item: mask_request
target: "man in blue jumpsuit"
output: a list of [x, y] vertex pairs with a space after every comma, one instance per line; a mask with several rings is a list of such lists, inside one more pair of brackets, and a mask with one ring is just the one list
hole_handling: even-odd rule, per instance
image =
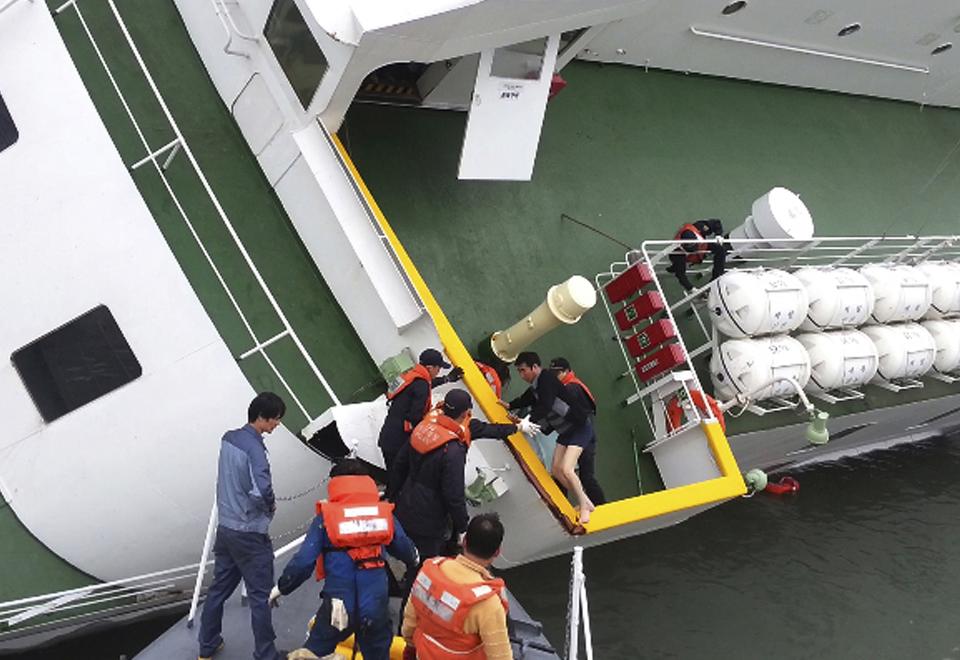
[[276, 604], [279, 596], [293, 592], [317, 569], [318, 579], [323, 575], [325, 580], [321, 594], [321, 604], [304, 647], [321, 658], [331, 654], [338, 644], [355, 632], [362, 655], [369, 660], [388, 660], [393, 634], [388, 607], [388, 582], [382, 549], [406, 564], [408, 575], [413, 576], [419, 563], [416, 548], [392, 513], [392, 504], [380, 501], [374, 480], [369, 477], [362, 463], [355, 459], [344, 459], [331, 469], [328, 490], [329, 500], [318, 503], [318, 511], [298, 552], [288, 563], [270, 597], [271, 604]]

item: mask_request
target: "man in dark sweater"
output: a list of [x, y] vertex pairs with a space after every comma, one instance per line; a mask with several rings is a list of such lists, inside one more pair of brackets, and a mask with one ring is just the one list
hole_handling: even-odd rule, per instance
[[410, 434], [431, 407], [432, 388], [441, 384], [458, 381], [464, 372], [459, 367], [452, 369], [446, 376], [439, 376], [440, 371], [451, 366], [437, 349], [426, 349], [420, 354], [418, 364], [403, 374], [400, 383], [387, 394], [389, 405], [387, 415], [380, 432], [378, 443], [383, 455], [386, 469], [389, 474], [399, 452], [408, 443]]
[[505, 438], [519, 430], [531, 433], [537, 429], [525, 422], [521, 425], [509, 424], [492, 424], [471, 418], [472, 399], [465, 390], [453, 389], [446, 394], [444, 402], [428, 414], [412, 433], [410, 442], [400, 451], [388, 484], [387, 497], [396, 502], [396, 514], [408, 535], [416, 544], [422, 559], [446, 554], [450, 546], [455, 545], [469, 522], [465, 497], [465, 463], [470, 442], [475, 438]]
[[585, 403], [585, 399], [577, 395], [575, 391], [566, 389], [555, 372], [542, 369], [539, 355], [533, 352], [521, 352], [515, 362], [518, 375], [531, 386], [519, 397], [504, 405], [511, 410], [527, 407], [531, 407], [530, 420], [539, 425], [547, 432], [547, 427], [557, 431], [558, 437], [551, 468], [551, 473], [563, 487], [575, 494], [578, 502], [581, 523], [586, 524], [595, 506], [586, 493], [575, 469], [582, 453], [593, 441], [592, 411]]

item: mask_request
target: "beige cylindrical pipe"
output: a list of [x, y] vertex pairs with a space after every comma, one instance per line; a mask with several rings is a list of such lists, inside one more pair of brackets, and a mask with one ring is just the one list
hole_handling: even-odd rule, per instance
[[495, 332], [491, 337], [491, 347], [496, 356], [506, 362], [513, 362], [521, 352], [539, 338], [551, 330], [563, 324], [575, 324], [582, 315], [596, 304], [596, 293], [590, 282], [582, 276], [576, 275], [564, 282], [549, 289], [545, 301], [525, 317], [506, 330]]

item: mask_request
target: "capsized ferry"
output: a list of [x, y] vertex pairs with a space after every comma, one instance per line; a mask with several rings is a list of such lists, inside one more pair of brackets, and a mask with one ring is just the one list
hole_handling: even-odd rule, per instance
[[[317, 2], [313, 0], [5, 0], [0, 6], [0, 160], [3, 291], [8, 305], [0, 340], [10, 359], [0, 371], [0, 398], [9, 427], [0, 446], [0, 548], [0, 644], [16, 648], [103, 618], [118, 619], [188, 599], [212, 505], [217, 439], [238, 424], [255, 390], [274, 389], [288, 400], [286, 424], [268, 439], [280, 507], [272, 529], [278, 547], [300, 536], [322, 494], [330, 457], [351, 450], [377, 464], [371, 445], [387, 384], [426, 346], [441, 347], [464, 374], [480, 415], [505, 419], [474, 361], [494, 351], [490, 339], [535, 317], [558, 327], [529, 344], [545, 358], [565, 356], [598, 398], [598, 472], [609, 499], [584, 526], [543, 465], [542, 447], [522, 437], [474, 443], [465, 479], [474, 508], [499, 510], [509, 530], [502, 567], [668, 526], [758, 486], [756, 473], [892, 442], [928, 437], [960, 424], [950, 263], [956, 262], [960, 85], [955, 8], [941, 0], [923, 6], [795, 2], [786, 7], [743, 1], [470, 0]], [[666, 270], [680, 223], [718, 217], [730, 232], [729, 279], [687, 295]], [[829, 316], [821, 330], [778, 324], [777, 312], [805, 320], [869, 290], [874, 306], [864, 319]], [[593, 284], [570, 311], [555, 299], [575, 274]], [[626, 273], [637, 285], [619, 300], [608, 287]], [[689, 271], [709, 272], [709, 259]]]

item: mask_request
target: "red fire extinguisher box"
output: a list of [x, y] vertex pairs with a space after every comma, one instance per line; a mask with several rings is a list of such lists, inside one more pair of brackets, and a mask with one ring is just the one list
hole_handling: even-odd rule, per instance
[[665, 304], [661, 295], [656, 291], [650, 291], [639, 296], [634, 300], [625, 306], [615, 314], [616, 321], [620, 330], [625, 331], [640, 323], [665, 308]]
[[667, 319], [659, 319], [625, 340], [626, 349], [633, 358], [640, 358], [645, 354], [670, 339], [676, 336], [676, 331], [672, 322]]
[[603, 287], [611, 303], [617, 303], [628, 299], [654, 280], [650, 268], [642, 262], [638, 262], [624, 271]]

